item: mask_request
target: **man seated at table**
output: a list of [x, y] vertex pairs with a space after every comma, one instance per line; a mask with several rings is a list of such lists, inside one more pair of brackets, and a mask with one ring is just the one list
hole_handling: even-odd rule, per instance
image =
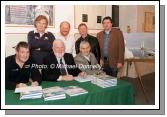
[[16, 50], [16, 54], [10, 56], [5, 59], [5, 88], [8, 89], [13, 89], [21, 87], [23, 87], [27, 86], [26, 83], [29, 83], [30, 79], [32, 81], [31, 84], [33, 86], [38, 86], [40, 84], [41, 80], [41, 76], [39, 70], [32, 66], [36, 65], [35, 64], [33, 60], [30, 56], [30, 54], [29, 47], [27, 42], [19, 42], [16, 47], [15, 50]]
[[82, 41], [80, 44], [80, 50], [79, 54], [76, 54], [78, 55], [74, 58], [75, 62], [80, 69], [90, 75], [92, 74], [96, 74], [100, 72], [101, 66], [99, 65], [97, 60], [94, 54], [92, 53], [91, 52], [91, 47], [88, 41]]
[[75, 78], [72, 76], [78, 76], [76, 75], [84, 76], [86, 75], [84, 71], [83, 73], [75, 64], [73, 56], [69, 53], [65, 53], [65, 46], [62, 40], [58, 39], [55, 39], [53, 43], [53, 52], [48, 55], [44, 60], [44, 65], [48, 66], [46, 67], [48, 68], [42, 69], [42, 79], [46, 81], [63, 81], [61, 80], [68, 81], [72, 80]]

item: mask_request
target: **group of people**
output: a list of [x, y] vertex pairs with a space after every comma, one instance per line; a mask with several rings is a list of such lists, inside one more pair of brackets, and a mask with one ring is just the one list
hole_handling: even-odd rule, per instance
[[29, 84], [33, 86], [37, 86], [41, 84], [42, 81], [66, 81], [73, 80], [75, 76], [81, 75], [79, 76], [83, 77], [88, 74], [99, 73], [99, 71], [102, 71], [109, 75], [116, 77], [118, 72], [122, 67], [124, 63], [124, 50], [125, 52], [124, 38], [122, 32], [117, 28], [112, 28], [112, 19], [108, 16], [103, 18], [102, 25], [103, 23], [104, 30], [98, 33], [96, 37], [92, 36], [88, 34], [88, 28], [86, 24], [82, 23], [78, 26], [78, 30], [80, 34], [80, 38], [75, 41], [74, 37], [69, 34], [71, 26], [69, 22], [65, 21], [61, 22], [60, 27], [60, 32], [54, 36], [50, 31], [46, 31], [48, 25], [48, 21], [46, 17], [42, 15], [40, 15], [35, 19], [34, 24], [35, 30], [29, 32], [27, 37], [29, 42], [19, 42], [15, 48], [16, 54], [6, 57], [5, 62], [5, 85], [6, 89], [13, 89], [26, 86]]

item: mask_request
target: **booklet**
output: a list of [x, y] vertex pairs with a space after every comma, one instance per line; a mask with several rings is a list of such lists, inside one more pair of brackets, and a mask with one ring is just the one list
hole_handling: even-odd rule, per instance
[[42, 91], [40, 89], [39, 91], [35, 91], [25, 92], [21, 92], [20, 95], [20, 100], [27, 99], [32, 99], [41, 98], [42, 96]]
[[53, 86], [55, 87], [51, 87], [43, 89], [43, 96], [45, 101], [53, 100], [64, 99], [66, 98], [65, 92], [64, 91], [61, 87], [57, 86]]
[[25, 92], [36, 91], [42, 90], [42, 87], [40, 86], [27, 86], [25, 87], [15, 88], [15, 93]]
[[80, 87], [76, 86], [68, 86], [63, 88], [66, 94], [68, 94], [70, 96], [76, 96], [88, 93], [89, 92], [84, 89]]
[[31, 87], [33, 86], [30, 86], [26, 87], [18, 88], [18, 89], [14, 91], [16, 92], [20, 92], [20, 100], [26, 99], [30, 99], [41, 98], [42, 96], [42, 87], [41, 86], [37, 86]]
[[108, 75], [94, 75], [94, 77], [92, 81], [91, 82], [92, 84], [96, 84], [96, 85], [101, 87], [104, 88], [108, 87], [117, 86], [117, 77], [113, 77]]
[[85, 76], [87, 77], [82, 77], [80, 76], [74, 77], [75, 80], [82, 83], [83, 82], [87, 82], [92, 80], [92, 76], [90, 75]]

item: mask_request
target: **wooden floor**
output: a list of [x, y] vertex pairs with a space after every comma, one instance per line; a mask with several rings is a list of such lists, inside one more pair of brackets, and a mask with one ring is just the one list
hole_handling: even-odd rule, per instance
[[144, 76], [142, 76], [142, 81], [146, 91], [149, 101], [150, 102], [147, 102], [143, 93], [141, 87], [137, 78], [126, 78], [124, 77], [121, 79], [126, 80], [130, 82], [134, 85], [135, 91], [135, 101], [136, 105], [154, 105], [155, 103], [155, 73], [152, 73]]

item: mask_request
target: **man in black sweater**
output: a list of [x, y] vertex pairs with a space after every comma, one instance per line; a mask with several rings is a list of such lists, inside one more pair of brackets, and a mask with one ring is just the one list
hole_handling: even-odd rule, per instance
[[100, 59], [101, 55], [100, 52], [100, 48], [97, 38], [88, 34], [88, 28], [86, 24], [82, 23], [78, 26], [78, 30], [81, 36], [79, 39], [78, 38], [75, 44], [76, 53], [77, 55], [80, 51], [80, 46], [79, 48], [81, 41], [88, 41], [91, 47], [91, 51], [95, 56], [98, 62], [99, 63], [100, 63]]
[[26, 83], [29, 83], [31, 77], [32, 82], [31, 83], [32, 86], [38, 86], [41, 82], [41, 77], [40, 73], [37, 68], [38, 67], [34, 67], [35, 63], [29, 55], [30, 55], [28, 43], [26, 42], [19, 42], [16, 47], [16, 54], [10, 56], [5, 59], [5, 88], [8, 89], [13, 89], [21, 87], [27, 86]]
[[44, 69], [42, 69], [42, 80], [49, 81], [69, 81], [74, 79], [74, 76], [80, 75], [82, 76], [86, 75], [86, 73], [81, 71], [76, 65], [73, 58], [72, 54], [68, 53], [65, 53], [65, 46], [62, 40], [58, 39], [55, 39], [53, 43], [53, 53], [48, 54], [48, 55], [44, 60], [44, 64], [48, 66]]

